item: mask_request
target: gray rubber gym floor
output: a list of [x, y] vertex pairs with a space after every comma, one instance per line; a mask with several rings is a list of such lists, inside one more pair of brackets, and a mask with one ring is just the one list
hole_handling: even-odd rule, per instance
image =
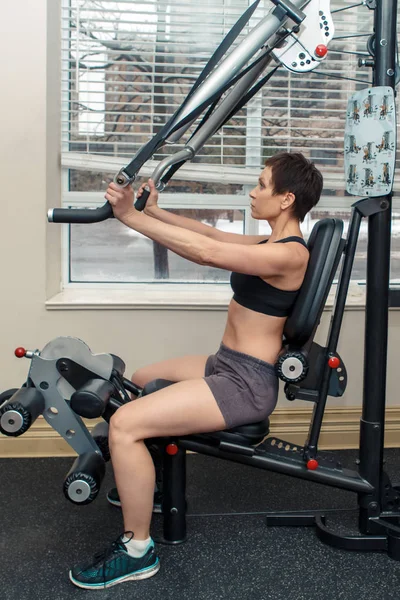
[[[221, 599], [244, 600], [400, 600], [400, 563], [391, 559], [384, 553], [363, 553], [338, 550], [319, 542], [312, 528], [266, 528], [264, 511], [319, 508], [336, 509], [330, 520], [350, 533], [356, 518], [356, 494], [200, 455], [189, 455], [188, 460], [188, 542], [178, 546], [157, 546], [161, 562], [160, 572], [149, 580], [124, 583], [106, 590], [89, 591], [76, 588], [69, 581], [68, 570], [74, 564], [102, 550], [122, 532], [121, 510], [108, 505], [105, 497], [106, 489], [114, 483], [110, 465], [98, 498], [91, 505], [80, 507], [71, 504], [63, 496], [62, 483], [74, 459], [0, 459], [1, 544], [0, 600], [73, 600], [91, 596], [104, 600], [141, 599], [217, 600]], [[394, 484], [400, 482], [400, 449], [392, 449], [385, 452], [386, 469]], [[354, 469], [357, 451], [335, 452], [344, 465]], [[153, 536], [161, 532], [161, 516], [153, 517]]]

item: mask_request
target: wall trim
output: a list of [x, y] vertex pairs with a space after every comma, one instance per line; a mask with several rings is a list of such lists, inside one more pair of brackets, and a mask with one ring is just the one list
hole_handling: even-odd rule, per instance
[[[0, 458], [60, 457], [75, 456], [74, 452], [66, 442], [47, 423], [43, 417], [39, 417], [30, 430], [20, 437], [14, 438], [7, 437], [0, 434]], [[338, 407], [326, 409], [321, 433], [319, 446], [321, 450], [350, 449], [358, 448], [359, 440], [359, 425], [361, 413], [361, 408]], [[280, 408], [275, 411], [271, 417], [271, 435], [295, 444], [303, 445], [307, 436], [312, 409], [308, 408], [290, 409]], [[385, 448], [400, 447], [400, 407], [387, 407], [386, 412]], [[100, 420], [84, 420], [90, 431]]]

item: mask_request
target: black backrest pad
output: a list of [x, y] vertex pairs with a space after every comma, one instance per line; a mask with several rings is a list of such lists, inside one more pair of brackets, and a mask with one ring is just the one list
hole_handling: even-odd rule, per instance
[[298, 347], [303, 346], [309, 339], [318, 324], [323, 309], [344, 248], [344, 243], [342, 239], [343, 221], [339, 219], [328, 218], [320, 220], [316, 223], [310, 235], [308, 246], [310, 257], [304, 281], [291, 313], [286, 322], [284, 330], [285, 343]]

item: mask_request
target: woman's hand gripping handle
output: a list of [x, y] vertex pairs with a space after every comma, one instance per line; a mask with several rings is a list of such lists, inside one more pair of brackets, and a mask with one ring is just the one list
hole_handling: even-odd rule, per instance
[[137, 198], [135, 204], [135, 209], [142, 212], [145, 208], [149, 209], [153, 206], [157, 206], [158, 198], [158, 192], [152, 179], [149, 179], [147, 184], [143, 184], [139, 189], [137, 193]]

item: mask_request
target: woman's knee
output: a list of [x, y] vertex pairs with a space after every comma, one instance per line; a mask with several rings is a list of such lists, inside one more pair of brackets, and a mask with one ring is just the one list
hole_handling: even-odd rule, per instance
[[119, 443], [131, 442], [136, 441], [135, 428], [132, 424], [132, 420], [131, 415], [133, 407], [130, 404], [129, 409], [130, 414], [128, 419], [126, 412], [127, 406], [120, 407], [112, 416], [109, 422], [109, 442], [110, 446], [118, 442]]

